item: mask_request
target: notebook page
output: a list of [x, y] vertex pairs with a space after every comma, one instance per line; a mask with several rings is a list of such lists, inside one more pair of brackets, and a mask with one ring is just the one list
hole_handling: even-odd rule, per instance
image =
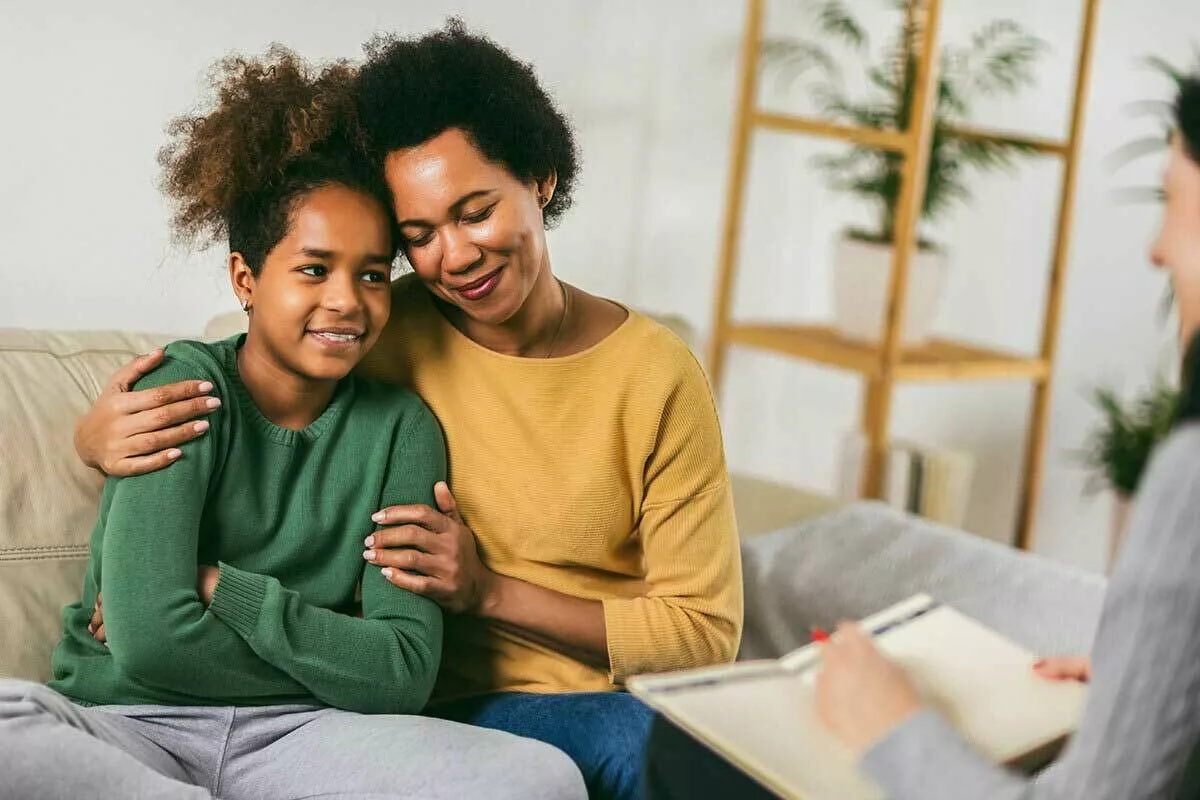
[[908, 669], [925, 701], [943, 714], [972, 743], [997, 764], [1012, 761], [1043, 744], [1064, 737], [1073, 730], [1082, 712], [1086, 691], [1080, 683], [1046, 681], [1031, 670], [1036, 657], [981, 624], [949, 608], [943, 607], [878, 637], [877, 644], [883, 652]]

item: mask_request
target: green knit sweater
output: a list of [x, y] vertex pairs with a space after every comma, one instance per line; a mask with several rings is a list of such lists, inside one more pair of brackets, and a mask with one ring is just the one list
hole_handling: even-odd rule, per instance
[[[323, 415], [301, 432], [278, 427], [263, 416], [239, 378], [236, 355], [243, 336], [212, 344], [177, 342], [167, 346], [165, 363], [137, 385], [139, 389], [190, 379], [210, 380], [225, 403], [207, 434], [184, 446], [181, 460], [158, 472], [106, 482], [80, 601], [64, 609], [64, 635], [54, 654], [52, 688], [82, 704], [240, 705], [315, 704], [371, 713], [412, 713], [422, 709], [432, 689], [442, 652], [442, 617], [435, 603], [394, 586], [362, 558], [364, 538], [377, 528], [369, 517], [382, 506], [433, 502], [432, 486], [446, 474], [445, 444], [434, 416], [411, 391], [351, 376], [341, 382]], [[220, 576], [210, 608], [205, 608], [197, 594], [197, 567], [203, 564], [220, 565]], [[108, 648], [94, 640], [86, 629], [97, 592], [102, 590]], [[354, 616], [360, 584], [362, 618]]]

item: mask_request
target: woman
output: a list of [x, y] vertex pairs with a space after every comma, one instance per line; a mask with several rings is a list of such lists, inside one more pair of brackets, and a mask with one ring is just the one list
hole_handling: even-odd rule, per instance
[[[731, 496], [715, 408], [705, 375], [682, 342], [644, 316], [555, 279], [544, 233], [570, 206], [578, 170], [575, 136], [530, 69], [488, 40], [455, 24], [417, 39], [381, 38], [372, 43], [359, 83], [359, 114], [390, 189], [403, 252], [415, 272], [395, 284], [393, 319], [366, 361], [365, 374], [412, 386], [433, 410], [446, 433], [453, 493], [439, 485], [434, 503], [383, 508], [375, 519], [387, 527], [367, 540], [365, 558], [386, 568], [395, 587], [432, 598], [447, 610], [445, 650], [432, 712], [446, 718], [506, 730], [555, 744], [576, 760], [594, 797], [637, 798], [650, 713], [619, 687], [628, 675], [729, 661], [736, 655], [742, 621], [740, 562]], [[205, 410], [193, 384], [178, 384], [158, 396], [120, 391], [130, 379], [154, 367], [153, 357], [127, 367], [78, 427], [80, 456], [111, 473], [141, 472], [164, 464], [161, 451], [196, 435], [190, 420]]]
[[[370, 512], [381, 502], [427, 502], [446, 469], [443, 439], [433, 415], [411, 391], [350, 375], [387, 325], [391, 305], [389, 276], [396, 249], [385, 186], [355, 149], [350, 69], [339, 64], [310, 79], [306, 66], [287, 51], [277, 50], [264, 62], [232, 58], [222, 63], [216, 86], [220, 100], [208, 115], [178, 119], [162, 158], [178, 234], [228, 240], [230, 282], [250, 321], [247, 334], [216, 343], [176, 342], [167, 347], [160, 367], [137, 385], [143, 393], [186, 378], [210, 383], [226, 401], [205, 437], [176, 448], [164, 470], [106, 482], [80, 601], [66, 608], [50, 686], [0, 680], [0, 768], [6, 797], [272, 798], [277, 797], [583, 797], [582, 779], [567, 758], [539, 742], [417, 716], [432, 692], [442, 649], [442, 615], [435, 602], [389, 585], [378, 568], [363, 565], [360, 541], [371, 532]], [[106, 647], [94, 640], [88, 620], [103, 588]], [[363, 756], [383, 751], [397, 754], [386, 762]]]
[[[817, 709], [826, 726], [862, 757], [862, 769], [891, 797], [901, 800], [1055, 798], [1142, 800], [1200, 797], [1200, 582], [1200, 387], [1195, 367], [1200, 357], [1200, 76], [1184, 81], [1176, 105], [1177, 124], [1164, 181], [1165, 211], [1161, 233], [1151, 253], [1156, 264], [1169, 270], [1179, 306], [1181, 343], [1188, 347], [1184, 373], [1185, 399], [1178, 426], [1157, 453], [1141, 489], [1128, 540], [1108, 590], [1091, 663], [1086, 659], [1061, 659], [1037, 665], [1047, 678], [1091, 681], [1089, 701], [1078, 731], [1058, 762], [1033, 781], [1006, 771], [984, 760], [935, 712], [923, 709], [912, 683], [902, 669], [885, 659], [856, 625], [844, 624], [823, 648], [824, 663], [817, 682]], [[682, 758], [677, 731], [663, 727], [666, 746], [652, 745], [650, 776], [658, 798], [736, 796], [688, 790], [692, 778], [677, 767]], [[710, 755], [699, 759], [744, 797], [764, 792]]]

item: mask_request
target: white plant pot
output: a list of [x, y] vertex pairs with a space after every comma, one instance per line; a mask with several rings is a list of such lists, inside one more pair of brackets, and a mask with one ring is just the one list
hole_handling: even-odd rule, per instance
[[[882, 341], [887, 297], [893, 257], [891, 245], [869, 243], [842, 236], [835, 249], [833, 286], [835, 306], [835, 329], [847, 338], [873, 343]], [[938, 313], [946, 279], [947, 261], [944, 251], [923, 250], [914, 255], [909, 268], [908, 293], [902, 344], [908, 348], [919, 347], [927, 341]]]

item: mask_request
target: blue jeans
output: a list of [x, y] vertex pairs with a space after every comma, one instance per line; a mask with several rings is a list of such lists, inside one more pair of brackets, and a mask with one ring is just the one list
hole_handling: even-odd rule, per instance
[[615, 692], [550, 694], [536, 694], [511, 692], [476, 696], [433, 706], [426, 713], [442, 718], [508, 732], [550, 744], [565, 752], [580, 769], [592, 800], [642, 800], [641, 784], [645, 752], [654, 713], [632, 695]]

